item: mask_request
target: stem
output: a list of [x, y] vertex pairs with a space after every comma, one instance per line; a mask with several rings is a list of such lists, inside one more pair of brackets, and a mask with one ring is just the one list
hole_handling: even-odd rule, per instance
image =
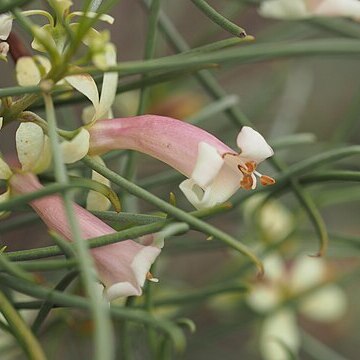
[[[117, 71], [125, 75], [142, 74], [155, 71], [176, 70], [189, 68], [196, 65], [223, 64], [229, 64], [233, 63], [240, 64], [261, 62], [275, 59], [304, 56], [311, 56], [340, 55], [347, 56], [351, 55], [356, 56], [360, 56], [360, 45], [358, 40], [320, 39], [322, 40], [304, 40], [300, 42], [286, 43], [261, 43], [238, 48], [228, 49], [195, 55], [181, 55], [169, 57], [164, 57], [153, 60], [121, 62], [114, 66], [108, 68], [107, 71]], [[72, 69], [68, 75], [80, 74], [85, 72], [93, 75], [102, 73], [102, 71], [93, 66], [76, 69]]]
[[[32, 326], [32, 330], [36, 333], [38, 332], [41, 326], [50, 312], [54, 305], [50, 298], [44, 301], [34, 321]], [[78, 275], [78, 271], [74, 271], [65, 275], [59, 282], [55, 287], [54, 289], [60, 291], [64, 291]]]
[[[79, 227], [76, 218], [71, 198], [69, 193], [64, 193], [63, 198], [65, 211], [67, 216], [77, 254], [78, 261], [81, 277], [86, 293], [90, 300], [92, 316], [94, 318], [95, 326], [94, 340], [95, 342], [95, 359], [100, 360], [109, 360], [113, 359], [114, 351], [112, 332], [108, 307], [95, 288], [94, 265], [89, 251], [87, 245], [87, 241], [83, 241]], [[57, 124], [52, 99], [49, 94], [44, 94], [44, 99], [48, 124], [48, 128], [50, 141], [54, 164], [54, 172], [58, 183], [68, 185], [69, 181], [64, 163], [62, 157], [57, 130]]]
[[[35, 285], [21, 279], [11, 277], [6, 275], [0, 274], [1, 283], [9, 287], [22, 293], [27, 294], [33, 297], [46, 300], [50, 298], [54, 304], [68, 307], [84, 309], [91, 311], [92, 309], [92, 305], [90, 301], [79, 296], [67, 294], [53, 289], [49, 289], [39, 285]], [[146, 311], [124, 308], [115, 305], [110, 308], [109, 311], [115, 318], [137, 322], [141, 324], [147, 324], [164, 332], [170, 336], [176, 347], [180, 350], [184, 348], [185, 344], [185, 339], [181, 331], [170, 322], [160, 318], [158, 319], [148, 314]]]
[[[134, 238], [151, 233], [157, 232], [163, 229], [171, 221], [162, 221], [145, 225], [134, 227], [115, 233], [87, 240], [88, 247], [92, 248], [106, 245], [130, 238]], [[13, 261], [32, 260], [47, 257], [55, 256], [64, 254], [58, 246], [50, 246], [35, 249], [16, 251], [7, 253], [8, 258]], [[212, 208], [195, 211], [191, 213], [192, 216], [205, 217], [220, 213], [230, 209], [229, 202]], [[60, 263], [60, 268], [65, 265]], [[71, 246], [74, 247], [73, 243]]]
[[261, 275], [263, 272], [263, 266], [261, 262], [253, 252], [248, 247], [226, 233], [213, 226], [202, 221], [190, 214], [173, 206], [138, 186], [130, 182], [116, 173], [97, 163], [87, 156], [82, 161], [91, 168], [107, 178], [130, 193], [154, 205], [180, 221], [186, 222], [191, 227], [208, 235], [212, 235], [246, 256], [250, 258], [257, 267]]
[[46, 360], [46, 357], [41, 347], [36, 338], [19, 314], [13, 307], [12, 305], [5, 295], [4, 292], [0, 291], [0, 310], [3, 315], [7, 321], [12, 332], [16, 337], [30, 360]]
[[242, 38], [246, 37], [246, 33], [244, 29], [235, 24], [223, 16], [219, 13], [204, 0], [192, 0], [192, 1], [208, 18], [228, 32], [233, 35]]

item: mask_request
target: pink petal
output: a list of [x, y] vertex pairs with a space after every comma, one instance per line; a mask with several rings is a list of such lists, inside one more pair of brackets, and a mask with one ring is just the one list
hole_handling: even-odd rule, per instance
[[[160, 246], [153, 245], [155, 237], [150, 235], [146, 237], [147, 242], [145, 246], [132, 240], [128, 240], [108, 245], [90, 250], [94, 258], [96, 267], [101, 281], [106, 288], [105, 291], [111, 291], [107, 296], [110, 301], [117, 297], [122, 296], [141, 295], [144, 282], [147, 274], [152, 264], [160, 253]], [[72, 236], [65, 212], [62, 198], [56, 195], [52, 195], [30, 202], [31, 207], [35, 210], [48, 227], [61, 235], [68, 240], [72, 242]], [[85, 209], [74, 203], [74, 208], [78, 223], [81, 230], [81, 234], [84, 239], [92, 238], [108, 234], [115, 233], [115, 230]], [[10, 180], [10, 185], [13, 191], [19, 194], [23, 194], [33, 192], [42, 188], [42, 187], [35, 175], [28, 173], [26, 174], [14, 174]]]
[[142, 152], [158, 159], [168, 164], [186, 176], [190, 177], [195, 167], [198, 154], [198, 146], [200, 142], [204, 142], [214, 147], [220, 155], [228, 152], [235, 153], [232, 149], [227, 146], [214, 136], [202, 129], [187, 123], [171, 118], [153, 115], [144, 115], [135, 117], [111, 119], [111, 120], [98, 121], [89, 129], [90, 135], [90, 155], [102, 154], [111, 150], [120, 149], [130, 149]]

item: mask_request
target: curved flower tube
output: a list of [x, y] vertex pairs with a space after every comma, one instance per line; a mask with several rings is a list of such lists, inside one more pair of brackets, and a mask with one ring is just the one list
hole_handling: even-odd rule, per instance
[[347, 17], [356, 20], [360, 20], [360, 2], [357, 0], [267, 0], [261, 3], [259, 10], [260, 15], [271, 18], [280, 19], [301, 19], [313, 17]]
[[[149, 269], [161, 251], [164, 242], [156, 234], [145, 236], [139, 239], [141, 243], [136, 242], [132, 240], [127, 240], [97, 248], [90, 250], [95, 262], [100, 281], [104, 285], [106, 298], [111, 301], [119, 297], [138, 296], [142, 294], [142, 287], [147, 277], [151, 279], [149, 276]], [[63, 202], [60, 196], [52, 195], [30, 202], [30, 206], [34, 209], [47, 226], [68, 240], [72, 242], [72, 236], [65, 212]], [[115, 233], [115, 230], [98, 218], [80, 206], [74, 203], [75, 212], [83, 239], [88, 239], [108, 234]], [[36, 176], [30, 173], [14, 174], [9, 181], [12, 190], [18, 194], [23, 194], [32, 192], [43, 188]]]
[[237, 137], [237, 144], [240, 149], [240, 154], [234, 151], [214, 136], [204, 130], [190, 124], [171, 118], [152, 115], [112, 119], [95, 122], [89, 129], [90, 137], [89, 155], [99, 155], [115, 149], [130, 149], [140, 151], [158, 159], [168, 164], [189, 178], [180, 184], [180, 188], [191, 203], [197, 208], [211, 207], [225, 201], [235, 193], [239, 186], [245, 189], [255, 189], [258, 176], [262, 185], [268, 185], [276, 182], [272, 178], [259, 173], [256, 169], [260, 162], [273, 155], [273, 151], [262, 136], [250, 127], [244, 126]]

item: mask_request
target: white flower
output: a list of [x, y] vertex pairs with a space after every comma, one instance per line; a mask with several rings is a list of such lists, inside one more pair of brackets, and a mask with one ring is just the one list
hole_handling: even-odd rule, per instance
[[267, 0], [261, 3], [259, 10], [260, 15], [271, 18], [280, 19], [302, 19], [319, 16], [330, 17], [348, 17], [356, 20], [360, 20], [360, 2], [357, 0]]
[[[83, 114], [83, 119], [86, 124], [90, 124], [100, 119], [109, 118], [109, 112], [111, 111], [111, 107], [114, 101], [116, 93], [118, 78], [118, 72], [107, 72], [104, 74], [101, 92], [101, 96], [100, 96], [95, 82], [91, 76], [87, 74], [75, 75], [66, 77], [66, 80], [71, 86], [84, 95], [91, 101], [92, 107], [87, 109], [84, 116]], [[105, 57], [107, 68], [116, 64], [116, 47], [112, 44], [107, 44], [105, 53]]]
[[0, 59], [1, 59], [5, 60], [9, 49], [9, 46], [7, 42], [5, 42], [7, 39], [11, 31], [12, 27], [13, 17], [9, 14], [0, 14]]
[[255, 225], [259, 228], [262, 238], [267, 242], [271, 243], [278, 242], [286, 238], [291, 233], [294, 228], [294, 219], [292, 213], [279, 201], [272, 199], [267, 199], [265, 195], [261, 194], [253, 196], [244, 203], [244, 215], [245, 219], [251, 226]]
[[43, 77], [50, 71], [51, 67], [51, 63], [47, 58], [43, 56], [38, 55], [33, 57], [28, 56], [24, 56], [19, 58], [16, 64], [16, 75], [17, 81], [20, 86], [27, 86], [38, 85]]
[[265, 319], [260, 332], [260, 351], [264, 359], [271, 360], [288, 360], [289, 358], [286, 348], [292, 350], [296, 353], [298, 348], [300, 347], [300, 336], [296, 321], [295, 314], [289, 309], [283, 309]]
[[330, 322], [338, 320], [346, 313], [347, 299], [341, 288], [334, 284], [322, 285], [326, 279], [327, 275], [326, 264], [323, 259], [301, 256], [295, 261], [290, 270], [286, 269], [281, 259], [275, 255], [271, 255], [264, 260], [265, 274], [265, 279], [254, 286], [247, 299], [249, 306], [261, 313], [266, 315], [260, 337], [260, 346], [263, 357], [268, 360], [276, 360], [287, 359], [284, 344], [295, 354], [298, 352], [300, 344], [298, 332], [294, 313], [288, 309], [279, 309], [272, 315], [271, 311], [278, 307], [289, 296], [296, 296], [316, 286], [321, 286], [320, 288], [311, 292], [299, 300], [297, 309], [303, 315], [315, 321]]
[[270, 177], [260, 174], [256, 169], [259, 163], [273, 155], [273, 150], [267, 143], [261, 134], [249, 127], [244, 126], [237, 137], [237, 145], [240, 149], [240, 153], [226, 152], [218, 147], [203, 141], [199, 142], [198, 148], [198, 152], [195, 166], [189, 179], [182, 182], [179, 187], [190, 202], [197, 208], [211, 207], [225, 201], [236, 192], [239, 186], [247, 190], [255, 189], [257, 184], [257, 175], [263, 185], [273, 184], [275, 181]]
[[[51, 162], [51, 152], [48, 138], [39, 125], [31, 122], [25, 122], [19, 125], [16, 135], [16, 145], [19, 159], [23, 170], [40, 173], [47, 169]], [[101, 94], [100, 98], [96, 84], [92, 77], [87, 74], [75, 75], [64, 78], [70, 85], [90, 99], [93, 105], [92, 113], [88, 121], [93, 122], [100, 118], [108, 115], [116, 93], [118, 74], [113, 72], [104, 74]], [[36, 56], [34, 57], [24, 57], [20, 59], [17, 65], [17, 76], [19, 84], [23, 86], [28, 85], [34, 85], [38, 84], [43, 76], [49, 71], [50, 65], [49, 60], [42, 56]], [[64, 162], [67, 164], [73, 163], [81, 159], [88, 153], [89, 145], [89, 133], [83, 126], [78, 132], [74, 138], [70, 140], [63, 140], [60, 145], [63, 154]], [[116, 51], [114, 45], [108, 45], [106, 58], [109, 67], [116, 62]]]
[[112, 150], [121, 149], [129, 149], [142, 152], [158, 159], [168, 164], [189, 178], [178, 185], [189, 201], [197, 208], [211, 207], [227, 200], [237, 191], [239, 187], [249, 190], [256, 187], [258, 175], [263, 186], [273, 184], [275, 180], [259, 173], [256, 169], [259, 163], [268, 157], [273, 155], [273, 151], [262, 136], [252, 128], [244, 126], [238, 135], [237, 142], [240, 149], [240, 155], [222, 142], [213, 135], [198, 127], [176, 119], [155, 115], [144, 115], [133, 117], [98, 121], [89, 128], [90, 136], [90, 146], [89, 155], [100, 155]]

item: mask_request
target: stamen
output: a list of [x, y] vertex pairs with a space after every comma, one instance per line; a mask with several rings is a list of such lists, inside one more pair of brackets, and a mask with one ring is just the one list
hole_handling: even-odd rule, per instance
[[246, 190], [251, 190], [253, 185], [253, 179], [251, 175], [244, 174], [244, 175], [240, 183], [240, 187]]
[[153, 276], [149, 271], [146, 275], [146, 279], [152, 282], [157, 283], [159, 282], [159, 279], [154, 277]]
[[241, 165], [239, 165], [237, 166], [239, 170], [240, 170], [242, 174], [247, 175], [248, 175], [248, 172], [246, 168]]
[[275, 179], [269, 176], [265, 175], [261, 175], [260, 180], [260, 181], [263, 186], [272, 185], [276, 183]]
[[250, 173], [254, 172], [256, 168], [257, 165], [255, 161], [249, 161], [251, 162], [246, 162], [247, 171]]
[[269, 176], [265, 175], [263, 175], [257, 171], [256, 172], [256, 167], [257, 165], [255, 161], [250, 161], [245, 163], [245, 166], [244, 166], [240, 164], [237, 166], [243, 175], [243, 177], [240, 183], [240, 187], [249, 190], [253, 189], [254, 184], [254, 180], [252, 176], [253, 174], [260, 178], [260, 181], [263, 186], [271, 185], [275, 183], [275, 179]]

